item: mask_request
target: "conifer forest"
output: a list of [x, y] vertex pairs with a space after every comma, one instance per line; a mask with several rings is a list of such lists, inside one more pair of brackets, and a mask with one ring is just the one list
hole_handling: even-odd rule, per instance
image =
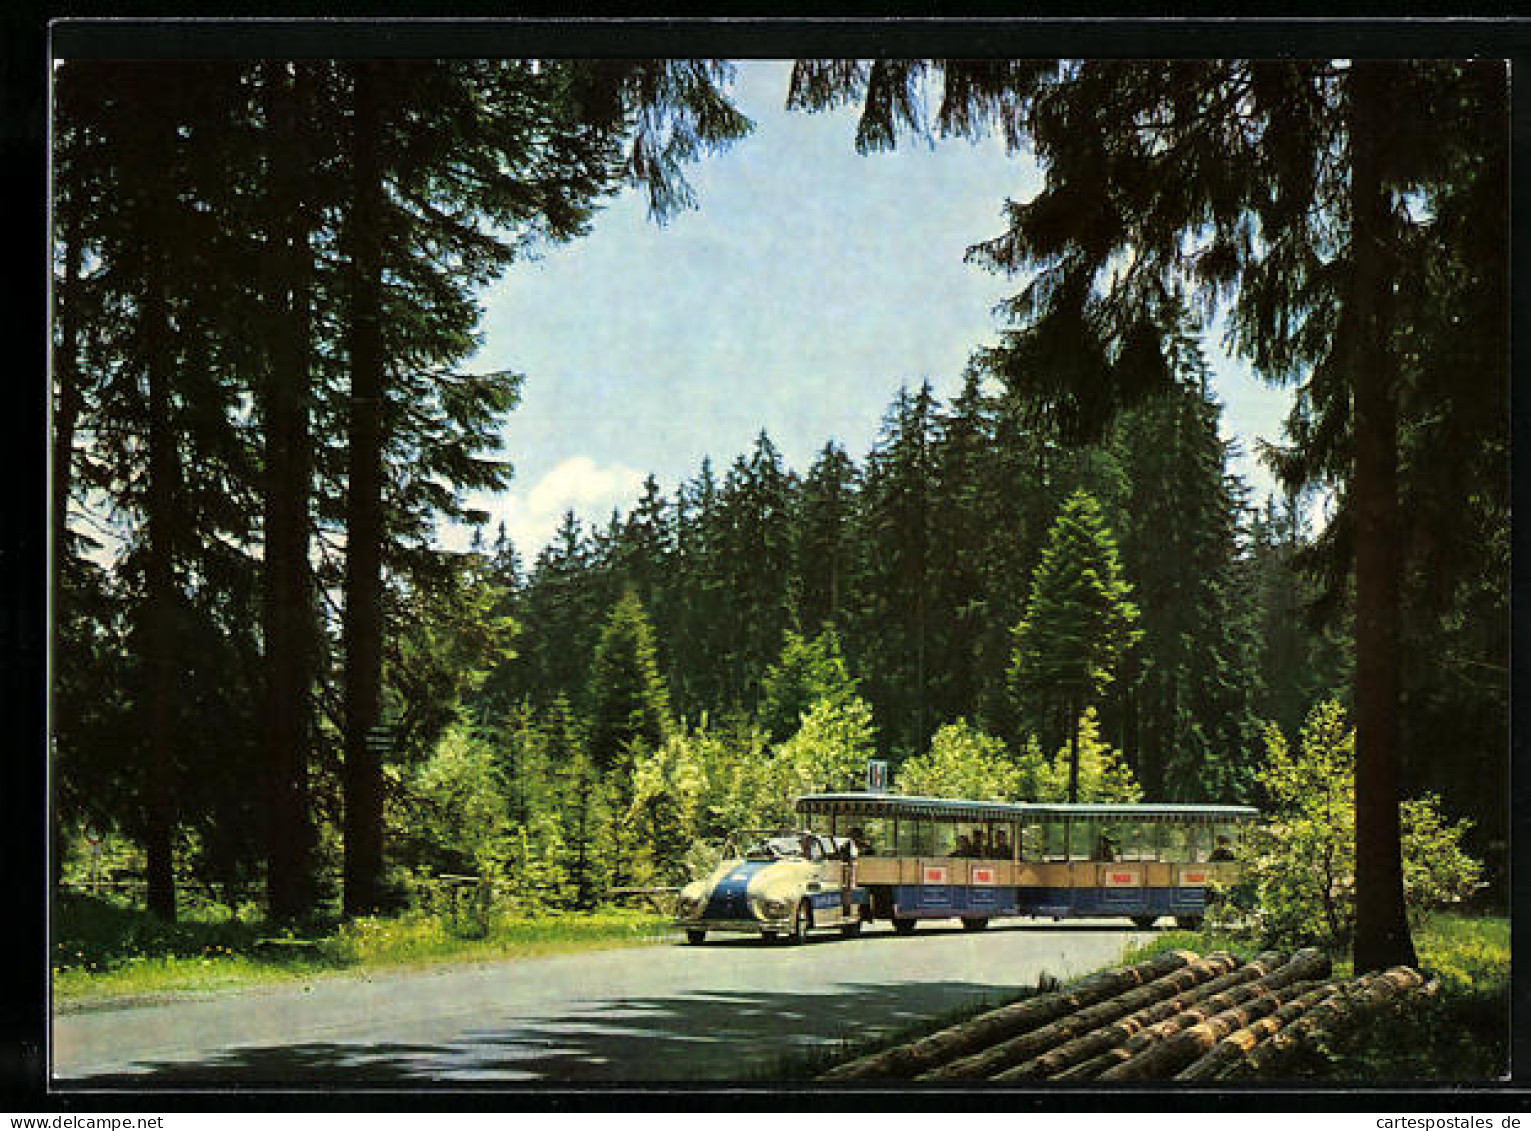
[[[486, 286], [585, 239], [615, 197], [639, 193], [657, 223], [709, 203], [693, 182], [710, 160], [752, 145], [752, 122], [732, 101], [730, 64], [686, 59], [64, 61], [52, 78], [52, 867], [60, 885], [105, 868], [164, 920], [207, 898], [281, 922], [399, 913], [442, 875], [485, 877], [527, 912], [579, 912], [608, 904], [613, 889], [681, 883], [733, 830], [790, 823], [798, 793], [863, 788], [868, 759], [884, 760], [900, 792], [1019, 799], [1269, 803], [1260, 776], [1275, 731], [1294, 744], [1311, 712], [1332, 699], [1355, 729], [1356, 969], [1408, 961], [1399, 857], [1399, 805], [1431, 797], [1484, 867], [1484, 901], [1509, 898], [1508, 72], [1497, 62], [802, 60], [785, 69], [779, 102], [801, 117], [852, 107], [860, 153], [997, 136], [1041, 170], [1036, 193], [996, 185], [993, 223], [967, 233], [969, 269], [1008, 279], [1010, 296], [961, 373], [866, 372], [886, 406], [864, 451], [825, 427], [816, 456], [794, 467], [765, 428], [745, 449], [703, 457], [680, 482], [649, 473], [633, 500], [605, 515], [568, 511], [547, 545], [521, 544], [474, 501], [512, 484], [518, 453], [500, 434], [539, 373], [475, 368]], [[1260, 379], [1292, 395], [1284, 432], [1249, 452], [1227, 438], [1208, 343], [1221, 334]], [[1278, 487], [1258, 492], [1232, 465], [1240, 450], [1263, 461]], [[444, 545], [445, 527], [472, 530], [467, 550]]]

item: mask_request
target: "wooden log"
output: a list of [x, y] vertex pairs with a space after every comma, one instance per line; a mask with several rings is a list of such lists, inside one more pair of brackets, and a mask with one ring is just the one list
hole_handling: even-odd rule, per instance
[[932, 1069], [915, 1078], [921, 1080], [981, 1079], [988, 1078], [1072, 1039], [1227, 972], [1235, 967], [1239, 960], [1231, 954], [1215, 954], [1189, 962], [1185, 966], [1144, 985], [1085, 1009], [1070, 1013], [1047, 1025]]
[[1043, 994], [993, 1010], [915, 1041], [841, 1064], [820, 1075], [821, 1080], [884, 1078], [906, 1078], [969, 1052], [1047, 1024], [1060, 1016], [1092, 1005], [1159, 978], [1198, 959], [1193, 952], [1172, 949], [1131, 966], [1096, 973], [1060, 991]]
[[1178, 1033], [1273, 988], [1278, 988], [1300, 977], [1310, 968], [1302, 963], [1292, 964], [1279, 952], [1267, 952], [1242, 968], [1255, 970], [1255, 976], [1244, 981], [1199, 997], [1168, 1018], [1151, 1022], [1119, 1045], [1106, 1048], [1094, 1056], [1052, 1077], [1059, 1080], [1096, 1079], [1110, 1069], [1131, 1059], [1150, 1047], [1172, 1037]]
[[1270, 1058], [1279, 1055], [1330, 1024], [1348, 1009], [1352, 995], [1370, 985], [1377, 975], [1369, 974], [1338, 986], [1338, 992], [1315, 1005], [1303, 1016], [1266, 1040], [1251, 1053], [1251, 1060], [1256, 1069]]
[[1359, 1008], [1368, 1008], [1402, 992], [1423, 987], [1423, 975], [1411, 968], [1399, 966], [1385, 971], [1370, 972], [1341, 985], [1340, 992], [1333, 1001], [1324, 1003], [1323, 1009], [1314, 1012], [1286, 1031], [1277, 1046], [1285, 1046], [1332, 1026], [1341, 1016]]
[[1425, 983], [1424, 975], [1411, 967], [1397, 966], [1371, 977], [1366, 985], [1358, 987], [1353, 996], [1356, 1005], [1362, 1008], [1378, 1004], [1408, 991], [1422, 987]]
[[1102, 1075], [1101, 1079], [1157, 1080], [1168, 1079], [1233, 1033], [1256, 1023], [1288, 1003], [1310, 992], [1316, 985], [1310, 981], [1303, 981], [1255, 996], [1243, 1004], [1189, 1028]]
[[1341, 990], [1337, 983], [1328, 982], [1320, 984], [1281, 1006], [1271, 1014], [1226, 1036], [1204, 1055], [1176, 1074], [1175, 1080], [1199, 1081], [1215, 1079], [1223, 1075], [1237, 1062], [1245, 1058], [1253, 1049], [1290, 1023], [1321, 1003], [1336, 996]]
[[307, 939], [269, 937], [256, 939], [252, 947], [256, 954], [264, 956], [280, 955], [286, 957], [297, 955], [306, 956], [317, 956], [320, 952], [321, 940]]
[[1283, 968], [1247, 986], [1255, 992], [1243, 1003], [1209, 1017], [1156, 1042], [1130, 1058], [1101, 1073], [1100, 1080], [1128, 1080], [1165, 1079], [1198, 1058], [1228, 1034], [1273, 1011], [1281, 1005], [1283, 996], [1297, 996], [1287, 991], [1293, 984], [1326, 976], [1331, 968], [1328, 957], [1316, 949], [1300, 950]]
[[1060, 1074], [1082, 1065], [1121, 1045], [1149, 1027], [1184, 1013], [1200, 1002], [1235, 989], [1239, 986], [1266, 976], [1284, 964], [1286, 955], [1273, 951], [1264, 953], [1245, 965], [1202, 984], [1088, 1032], [1042, 1054], [998, 1074], [995, 1079], [1003, 1081], [1058, 1078]]
[[1426, 984], [1419, 973], [1407, 967], [1396, 967], [1387, 971], [1367, 973], [1339, 986], [1339, 992], [1318, 1003], [1293, 1022], [1257, 1045], [1249, 1054], [1250, 1068], [1258, 1072], [1296, 1046], [1334, 1027], [1337, 1022], [1354, 1011], [1369, 1009], [1400, 993], [1429, 993], [1433, 984]]

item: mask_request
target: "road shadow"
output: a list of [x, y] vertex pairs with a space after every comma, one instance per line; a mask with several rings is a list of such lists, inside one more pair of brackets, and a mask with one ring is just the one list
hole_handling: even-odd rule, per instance
[[365, 1085], [398, 1087], [736, 1081], [764, 1082], [810, 1052], [885, 1035], [950, 1013], [960, 1007], [1013, 1000], [1024, 987], [955, 981], [888, 985], [852, 984], [831, 993], [787, 992], [701, 992], [671, 997], [637, 997], [588, 1002], [573, 1013], [472, 1030], [442, 1045], [386, 1043], [317, 1043], [230, 1049], [196, 1062], [141, 1062], [135, 1072], [58, 1080], [58, 1086], [98, 1089], [303, 1088]]
[[781, 947], [791, 945], [830, 945], [849, 946], [861, 942], [897, 942], [907, 946], [921, 936], [950, 936], [969, 935], [978, 939], [988, 935], [1071, 933], [1076, 934], [1119, 934], [1124, 936], [1156, 933], [1175, 929], [1168, 919], [1153, 928], [1140, 928], [1118, 920], [994, 920], [982, 931], [968, 931], [957, 918], [944, 919], [921, 919], [911, 935], [902, 935], [880, 922], [848, 940], [837, 934], [817, 933], [809, 935], [802, 944], [790, 944], [782, 940], [768, 942], [756, 934], [710, 934], [702, 943], [685, 945], [725, 948], [758, 948], [764, 946]]

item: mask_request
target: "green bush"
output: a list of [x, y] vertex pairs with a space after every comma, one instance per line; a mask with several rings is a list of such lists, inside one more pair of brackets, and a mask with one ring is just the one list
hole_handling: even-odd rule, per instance
[[1009, 756], [1002, 741], [981, 731], [960, 719], [944, 726], [933, 735], [929, 751], [910, 758], [900, 767], [896, 781], [898, 792], [909, 795], [1007, 801], [1021, 797], [1020, 771]]
[[[1346, 725], [1342, 706], [1330, 700], [1313, 708], [1294, 751], [1274, 725], [1266, 728], [1267, 761], [1257, 774], [1268, 799], [1267, 819], [1248, 831], [1238, 850], [1242, 881], [1217, 904], [1214, 916], [1222, 928], [1247, 930], [1267, 944], [1286, 946], [1317, 945], [1336, 950], [1347, 948], [1354, 930], [1355, 892], [1354, 730]], [[1463, 901], [1475, 890], [1482, 868], [1460, 846], [1469, 823], [1447, 821], [1439, 811], [1439, 799], [1429, 796], [1407, 802], [1401, 807], [1405, 900], [1412, 924], [1417, 930], [1431, 911]]]

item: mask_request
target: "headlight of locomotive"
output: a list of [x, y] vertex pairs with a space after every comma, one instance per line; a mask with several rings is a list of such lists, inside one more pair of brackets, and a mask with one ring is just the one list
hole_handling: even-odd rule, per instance
[[758, 902], [757, 906], [762, 917], [770, 919], [781, 919], [787, 917], [791, 910], [791, 903], [778, 898], [764, 898]]

